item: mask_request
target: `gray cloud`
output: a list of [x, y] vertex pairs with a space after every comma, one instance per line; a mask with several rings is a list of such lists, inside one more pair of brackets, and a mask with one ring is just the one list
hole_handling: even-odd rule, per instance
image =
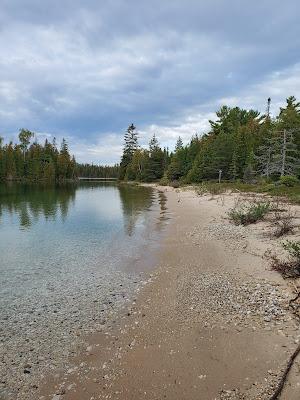
[[[204, 130], [207, 125], [206, 117], [211, 115], [222, 101], [246, 103], [253, 107], [261, 107], [271, 93], [278, 103], [290, 94], [299, 95], [297, 68], [299, 61], [299, 6], [296, 0], [290, 0], [287, 7], [283, 7], [282, 2], [266, 0], [252, 4], [234, 0], [178, 1], [139, 1], [135, 0], [93, 1], [74, 0], [70, 1], [2, 0], [0, 15], [0, 131], [8, 138], [13, 136], [22, 125], [39, 132], [48, 132], [58, 137], [67, 136], [79, 160], [107, 161], [112, 162], [118, 159], [123, 131], [130, 122], [135, 122], [142, 133], [143, 142], [155, 130], [160, 133], [162, 141], [169, 146], [177, 133], [187, 138], [197, 130]], [[281, 77], [288, 72], [293, 76], [293, 86]], [[100, 150], [109, 142], [109, 152]], [[276, 93], [271, 92], [273, 86], [277, 87]]]

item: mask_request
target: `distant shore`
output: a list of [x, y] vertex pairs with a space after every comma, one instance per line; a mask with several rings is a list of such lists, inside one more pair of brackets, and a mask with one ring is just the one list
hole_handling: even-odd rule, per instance
[[[270, 238], [271, 224], [269, 218], [249, 226], [236, 226], [228, 221], [227, 212], [237, 202], [246, 200], [253, 195], [230, 193], [218, 195], [197, 195], [193, 190], [182, 190], [158, 186], [157, 190], [163, 191], [167, 198], [168, 211], [172, 217], [167, 234], [159, 248], [157, 266], [149, 275], [133, 302], [126, 307], [117, 318], [113, 328], [103, 327], [102, 331], [87, 338], [87, 347], [72, 361], [74, 366], [69, 371], [59, 371], [44, 379], [40, 399], [70, 400], [101, 399], [127, 400], [146, 399], [198, 400], [227, 399], [268, 400], [273, 393], [288, 359], [299, 341], [299, 324], [287, 306], [300, 282], [285, 280], [275, 271], [271, 271], [264, 256], [266, 250], [280, 251], [282, 239]], [[281, 399], [299, 400], [300, 380], [297, 361], [288, 378]], [[290, 206], [295, 216], [294, 223], [300, 215], [300, 206]], [[299, 231], [297, 227], [292, 238], [299, 240]]]

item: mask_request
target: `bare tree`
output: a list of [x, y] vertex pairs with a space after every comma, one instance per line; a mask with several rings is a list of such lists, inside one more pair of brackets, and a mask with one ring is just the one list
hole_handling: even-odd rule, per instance
[[299, 132], [294, 130], [289, 130], [284, 129], [284, 130], [279, 132], [279, 136], [277, 141], [274, 143], [278, 146], [274, 156], [274, 168], [276, 172], [280, 173], [281, 176], [296, 174], [296, 170], [299, 166], [299, 156], [297, 153], [297, 148], [294, 142], [294, 136], [296, 133], [299, 134]]
[[269, 177], [273, 173], [280, 174], [280, 176], [291, 175], [295, 174], [300, 165], [300, 160], [296, 144], [294, 142], [295, 135], [299, 135], [300, 132], [295, 130], [288, 130], [284, 129], [283, 131], [279, 131], [272, 137], [267, 138], [262, 146], [259, 147], [258, 152], [255, 158], [258, 165], [257, 171], [263, 176]]

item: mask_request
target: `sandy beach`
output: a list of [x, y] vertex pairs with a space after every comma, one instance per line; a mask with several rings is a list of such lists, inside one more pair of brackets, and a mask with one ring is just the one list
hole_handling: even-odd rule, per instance
[[[86, 337], [86, 347], [71, 360], [72, 366], [69, 370], [54, 371], [53, 375], [44, 377], [38, 400], [149, 399], [193, 400], [234, 399], [267, 400], [272, 395], [290, 356], [299, 343], [300, 337], [299, 323], [288, 306], [297, 289], [297, 281], [284, 280], [277, 272], [271, 270], [264, 254], [269, 249], [280, 251], [282, 239], [270, 238], [272, 224], [268, 217], [264, 221], [246, 227], [233, 225], [227, 218], [227, 211], [241, 198], [241, 194], [211, 195], [198, 196], [193, 190], [182, 190], [163, 187], [158, 187], [167, 197], [167, 207], [171, 219], [158, 250], [157, 266], [148, 273], [131, 304], [127, 304], [109, 327], [104, 326], [101, 331]], [[295, 400], [300, 398], [300, 359], [293, 365], [280, 400]], [[295, 224], [299, 222], [300, 207], [292, 206]], [[296, 228], [294, 238], [300, 238]]]

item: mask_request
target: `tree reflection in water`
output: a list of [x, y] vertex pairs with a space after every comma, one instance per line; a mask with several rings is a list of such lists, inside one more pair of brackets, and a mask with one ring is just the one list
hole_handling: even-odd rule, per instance
[[46, 220], [50, 219], [54, 219], [58, 216], [64, 220], [68, 213], [70, 202], [74, 202], [75, 198], [76, 186], [71, 184], [63, 185], [59, 186], [55, 185], [42, 185], [9, 183], [11, 184], [0, 185], [0, 218], [6, 210], [11, 215], [15, 214], [18, 215], [20, 227], [25, 228], [29, 228], [32, 224], [37, 222], [42, 215]]

